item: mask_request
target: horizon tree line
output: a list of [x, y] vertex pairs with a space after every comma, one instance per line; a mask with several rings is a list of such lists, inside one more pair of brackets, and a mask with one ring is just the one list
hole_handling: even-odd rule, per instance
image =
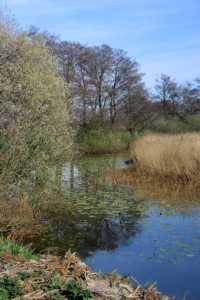
[[160, 117], [167, 119], [172, 118], [177, 118], [182, 122], [187, 122], [187, 116], [199, 114], [200, 110], [200, 77], [195, 79], [194, 82], [186, 82], [182, 85], [168, 75], [162, 74], [156, 77], [155, 93], [151, 93], [146, 87], [143, 78], [144, 74], [140, 72], [140, 67], [137, 61], [130, 58], [125, 51], [119, 49], [115, 49], [106, 44], [90, 47], [76, 42], [62, 41], [58, 35], [45, 31], [41, 31], [35, 26], [30, 26], [25, 32], [28, 38], [32, 41], [35, 39], [48, 48], [51, 54], [50, 60], [58, 62], [57, 72], [64, 80], [68, 88], [68, 98], [67, 105], [72, 118], [72, 125], [76, 127], [79, 126], [84, 130], [97, 124], [100, 126], [106, 126], [112, 129], [121, 127], [129, 131], [133, 134], [136, 130], [142, 130], [146, 128], [151, 128], [151, 124]]
[[146, 87], [142, 77], [146, 74], [140, 73], [140, 67], [137, 61], [130, 58], [125, 51], [119, 49], [115, 49], [105, 44], [99, 46], [89, 47], [76, 42], [64, 41], [60, 41], [58, 37], [48, 33], [48, 42], [59, 64], [60, 69], [59, 71], [68, 85], [69, 89], [69, 95], [71, 102], [71, 112], [74, 123], [79, 125], [84, 129], [95, 124], [103, 125], [107, 125], [111, 128], [117, 128], [121, 126], [133, 134], [135, 130], [140, 129], [151, 128], [152, 122], [160, 117], [167, 119], [172, 118], [176, 118], [182, 122], [187, 122], [187, 116], [196, 115], [200, 112], [200, 78], [197, 78], [192, 82], [187, 81], [182, 85], [170, 76], [163, 74], [159, 75], [155, 80], [155, 92], [151, 93]]

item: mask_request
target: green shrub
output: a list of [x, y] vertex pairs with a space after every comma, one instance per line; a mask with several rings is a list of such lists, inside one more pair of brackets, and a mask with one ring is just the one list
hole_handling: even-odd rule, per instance
[[200, 131], [200, 114], [194, 114], [196, 115], [191, 115], [186, 117], [186, 121], [188, 124], [188, 125], [191, 129], [191, 131]]
[[179, 133], [192, 131], [188, 123], [180, 121], [177, 117], [165, 119], [167, 118], [160, 117], [151, 124], [151, 130], [155, 132], [162, 133]]
[[0, 122], [1, 126], [0, 131], [1, 136], [0, 147], [0, 175], [1, 179], [7, 182], [23, 182], [29, 184], [29, 180], [33, 181], [37, 178], [38, 182], [46, 183], [48, 178], [51, 177], [51, 169], [49, 165], [58, 161], [62, 155], [68, 156], [69, 159], [73, 153], [73, 143], [71, 127], [71, 118], [69, 112], [69, 100], [67, 96], [67, 88], [64, 79], [58, 73], [58, 64], [43, 41], [37, 35], [31, 38], [25, 34], [9, 12], [10, 11], [0, 9], [0, 37], [1, 57], [0, 72], [1, 76], [0, 91], [0, 99], [1, 107]]
[[38, 257], [32, 254], [32, 251], [26, 247], [22, 246], [16, 242], [12, 241], [6, 241], [2, 239], [0, 239], [0, 254], [1, 256], [3, 252], [5, 252], [9, 254], [17, 255], [18, 254], [22, 254], [25, 258], [29, 259], [38, 260]]
[[7, 275], [4, 275], [3, 279], [0, 282], [0, 299], [4, 299], [5, 300], [7, 296], [14, 298], [15, 297], [19, 295], [21, 291], [21, 286], [19, 284], [19, 280], [18, 278], [14, 278], [14, 279]]
[[108, 153], [124, 151], [124, 150], [128, 149], [131, 139], [130, 133], [129, 132], [117, 131], [113, 131], [108, 128], [104, 127], [98, 127], [100, 128], [91, 129], [84, 131], [86, 132], [82, 131], [77, 133], [77, 138], [76, 138], [78, 145], [79, 149], [85, 152], [90, 153]]
[[90, 290], [83, 290], [83, 289], [76, 280], [73, 280], [71, 281], [65, 285], [63, 293], [64, 294], [67, 296], [72, 297], [69, 299], [78, 300], [76, 299], [83, 300], [87, 300], [88, 298], [92, 298], [92, 295]]

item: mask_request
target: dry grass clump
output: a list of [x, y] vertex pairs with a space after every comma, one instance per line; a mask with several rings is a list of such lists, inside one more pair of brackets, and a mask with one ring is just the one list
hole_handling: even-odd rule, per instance
[[1, 206], [0, 215], [0, 235], [7, 239], [15, 239], [23, 237], [24, 238], [28, 237], [42, 234], [48, 230], [43, 224], [42, 219], [40, 212], [36, 210], [30, 202], [28, 196], [27, 192], [21, 192], [20, 194], [6, 193], [2, 193], [0, 197], [0, 208]]
[[134, 168], [136, 172], [146, 176], [147, 175], [165, 178], [169, 178], [184, 183], [194, 180], [200, 182], [200, 133], [187, 133], [185, 134], [150, 134], [137, 139], [131, 146], [131, 154], [134, 159]]
[[166, 178], [161, 177], [142, 174], [135, 169], [134, 165], [131, 165], [126, 168], [112, 171], [109, 175], [108, 179], [113, 178], [114, 184], [119, 186], [124, 185], [128, 187], [137, 191], [137, 198], [144, 199], [151, 198], [151, 202], [154, 198], [156, 201], [166, 199], [172, 203], [176, 204], [180, 202], [182, 205], [183, 201], [189, 201], [195, 204], [198, 201], [200, 193], [200, 184], [196, 181], [188, 181], [183, 183], [181, 180], [175, 182], [174, 178]]
[[112, 178], [115, 184], [122, 184], [138, 190], [142, 191], [144, 197], [149, 197], [152, 199], [173, 199], [176, 201], [189, 200], [195, 201], [199, 199], [200, 187], [200, 134], [196, 133], [187, 133], [185, 134], [151, 134], [138, 138], [131, 146], [131, 152], [133, 163], [124, 169], [112, 170], [108, 178]]

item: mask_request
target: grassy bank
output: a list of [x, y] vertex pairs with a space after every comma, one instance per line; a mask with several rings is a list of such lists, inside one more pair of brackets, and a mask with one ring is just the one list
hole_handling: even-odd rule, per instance
[[134, 168], [137, 173], [143, 175], [154, 176], [152, 177], [169, 178], [170, 180], [181, 181], [182, 183], [186, 183], [190, 181], [194, 181], [200, 184], [200, 133], [188, 133], [184, 134], [149, 134], [145, 136], [138, 138], [131, 146], [131, 154], [133, 158], [134, 162]]
[[90, 154], [96, 154], [115, 153], [124, 151], [128, 149], [132, 139], [130, 132], [126, 131], [113, 131], [107, 128], [103, 128], [99, 127], [101, 128], [96, 128], [85, 131], [87, 132], [82, 131], [78, 132], [76, 136], [76, 140], [78, 147], [78, 148], [81, 153]]

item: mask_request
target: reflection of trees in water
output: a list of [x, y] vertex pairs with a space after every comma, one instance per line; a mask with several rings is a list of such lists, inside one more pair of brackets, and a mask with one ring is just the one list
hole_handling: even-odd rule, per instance
[[65, 196], [65, 210], [58, 215], [53, 217], [52, 224], [54, 231], [54, 239], [46, 243], [45, 247], [50, 246], [56, 246], [66, 250], [70, 248], [83, 257], [87, 256], [88, 252], [100, 249], [115, 250], [119, 245], [128, 243], [129, 238], [135, 236], [136, 232], [141, 230], [137, 222], [140, 218], [140, 210], [137, 206], [142, 204], [135, 199], [132, 191], [126, 190], [116, 185], [112, 180], [110, 185], [105, 182], [106, 174], [106, 170], [111, 167], [115, 167], [118, 162], [117, 159], [111, 159], [108, 157], [103, 159], [97, 158], [83, 159], [76, 162], [66, 164], [64, 169], [64, 176], [67, 180], [61, 184], [61, 188]]
[[115, 218], [109, 218], [108, 214], [104, 212], [99, 214], [99, 216], [92, 218], [88, 215], [86, 216], [79, 212], [75, 211], [67, 211], [59, 218], [59, 222], [55, 221], [53, 225], [55, 230], [54, 243], [58, 246], [67, 249], [71, 247], [72, 250], [78, 252], [81, 257], [87, 257], [88, 252], [100, 249], [113, 250], [115, 250], [119, 245], [123, 244], [127, 244], [129, 238], [135, 236], [136, 232], [140, 231], [139, 224], [138, 226], [137, 221], [140, 217], [133, 212], [130, 212], [128, 216], [122, 214]]
[[67, 178], [62, 182], [61, 188], [63, 191], [68, 192], [74, 189], [78, 189], [80, 185], [85, 188], [86, 193], [88, 189], [92, 184], [92, 190], [101, 188], [102, 184], [106, 182], [106, 175], [105, 177], [106, 172], [112, 168], [117, 168], [123, 164], [123, 155], [121, 159], [120, 159], [115, 156], [105, 156], [98, 157], [92, 157], [80, 159], [74, 162], [63, 164], [63, 178]]

